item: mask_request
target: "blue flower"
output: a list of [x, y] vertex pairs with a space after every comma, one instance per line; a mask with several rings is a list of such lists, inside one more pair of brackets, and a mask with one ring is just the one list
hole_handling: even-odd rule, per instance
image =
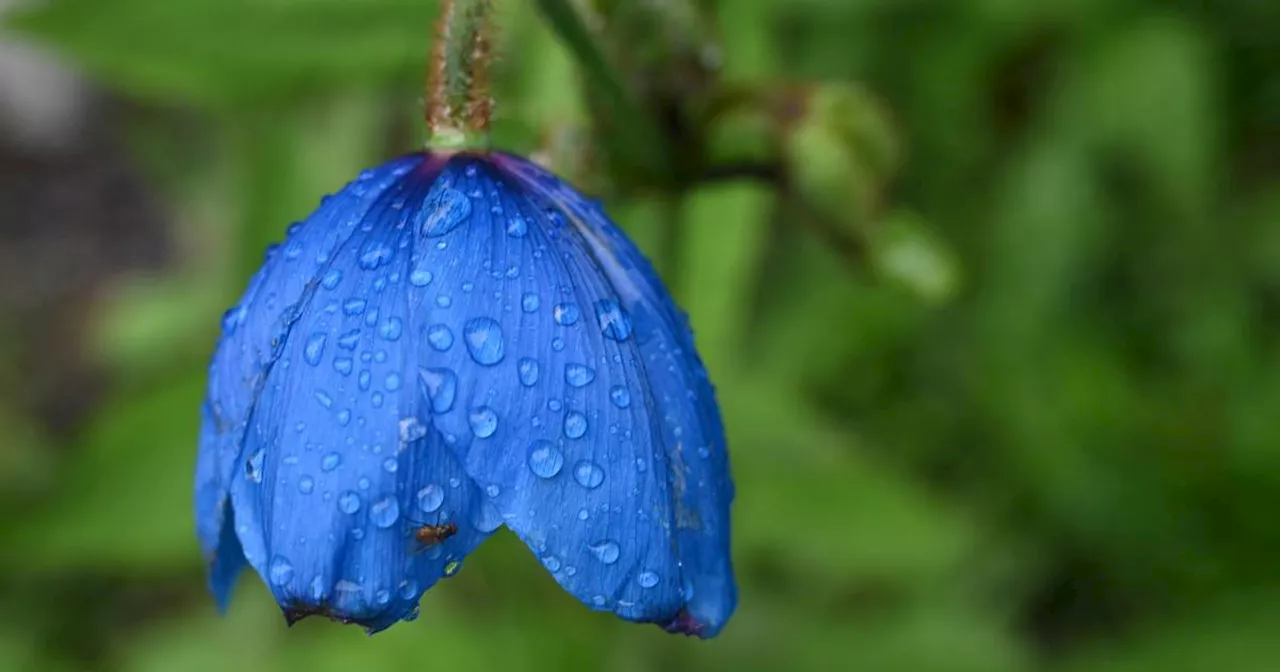
[[211, 365], [196, 475], [195, 511], [212, 591], [222, 607], [246, 562], [265, 580], [290, 622], [315, 613], [377, 631], [415, 615], [421, 594], [442, 577], [453, 575], [471, 550], [503, 525], [519, 536], [562, 587], [592, 609], [702, 637], [717, 635], [735, 608], [737, 596], [729, 552], [732, 482], [717, 403], [686, 322], [643, 256], [595, 204], [552, 175], [517, 156], [496, 154], [410, 155], [366, 172], [331, 198], [272, 250], [239, 304], [224, 316], [222, 337]]

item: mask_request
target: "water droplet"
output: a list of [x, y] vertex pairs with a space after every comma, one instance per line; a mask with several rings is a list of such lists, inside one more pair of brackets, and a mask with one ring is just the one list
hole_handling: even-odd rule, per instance
[[659, 578], [656, 573], [649, 571], [644, 571], [637, 576], [637, 581], [640, 586], [644, 588], [651, 588], [657, 585]]
[[528, 463], [531, 470], [534, 474], [542, 478], [552, 478], [560, 472], [564, 462], [564, 457], [560, 450], [550, 441], [539, 440], [532, 443], [529, 449]]
[[483, 406], [472, 409], [469, 417], [470, 425], [475, 436], [481, 439], [487, 438], [493, 435], [496, 431], [498, 424], [498, 417], [495, 411], [488, 407]]
[[361, 391], [368, 391], [371, 386], [371, 371], [365, 370], [358, 375], [358, 386]]
[[442, 186], [429, 194], [421, 212], [425, 217], [421, 226], [422, 233], [428, 237], [439, 237], [451, 231], [461, 224], [471, 215], [471, 201], [461, 192], [448, 186]]
[[563, 350], [565, 346], [564, 340], [556, 336], [552, 341], [552, 346], [553, 350], [558, 352]]
[[386, 375], [384, 382], [384, 386], [387, 391], [392, 392], [399, 390], [402, 385], [401, 376], [397, 373], [393, 372]]
[[581, 388], [591, 383], [595, 378], [596, 373], [594, 369], [581, 364], [570, 363], [566, 365], [564, 375], [566, 383], [573, 387]]
[[340, 283], [343, 276], [341, 271], [335, 269], [327, 272], [323, 277], [321, 284], [325, 289], [332, 290], [336, 288]]
[[624, 341], [632, 334], [632, 325], [630, 317], [615, 301], [607, 299], [599, 301], [595, 305], [597, 320], [601, 331], [607, 338], [617, 341]]
[[359, 262], [360, 267], [366, 270], [374, 270], [389, 262], [394, 254], [393, 249], [385, 243], [381, 241], [374, 240], [365, 244], [360, 253]]
[[327, 338], [327, 334], [318, 332], [311, 335], [308, 339], [304, 347], [304, 357], [306, 362], [314, 367], [319, 364], [322, 358]]
[[521, 358], [518, 363], [518, 368], [519, 378], [522, 384], [527, 387], [531, 387], [535, 385], [539, 378], [539, 366], [537, 362], [530, 358]]
[[346, 316], [355, 316], [363, 313], [367, 305], [367, 301], [360, 299], [350, 299], [343, 303], [343, 311]]
[[308, 476], [304, 476], [299, 479], [298, 486], [299, 492], [302, 494], [311, 494], [314, 490], [315, 483], [313, 478]]
[[605, 607], [607, 600], [603, 595], [595, 595], [592, 599], [593, 604], [598, 607]]
[[290, 582], [294, 575], [294, 568], [290, 562], [285, 558], [281, 556], [275, 556], [272, 560], [269, 569], [269, 577], [272, 584], [278, 586], [282, 586]]
[[447, 351], [452, 345], [454, 341], [454, 337], [451, 330], [445, 324], [436, 324], [429, 327], [427, 331], [427, 339], [432, 348], [441, 352]]
[[430, 284], [434, 278], [430, 271], [423, 269], [419, 269], [411, 272], [409, 278], [409, 283], [415, 287], [424, 287]]
[[344, 409], [338, 412], [335, 416], [337, 423], [341, 426], [345, 427], [350, 423], [352, 416], [349, 410]]
[[483, 533], [488, 533], [493, 531], [500, 527], [503, 521], [501, 513], [492, 502], [485, 501], [478, 510], [474, 511], [470, 522], [475, 529]]
[[433, 513], [439, 509], [442, 505], [444, 500], [444, 490], [439, 485], [433, 484], [428, 484], [417, 492], [417, 500], [418, 506], [424, 513]]
[[394, 473], [398, 471], [398, 460], [394, 458], [387, 458], [383, 463], [383, 468], [386, 472], [390, 473]]
[[352, 359], [348, 358], [335, 358], [333, 362], [333, 367], [335, 371], [343, 375], [348, 375], [352, 372], [354, 364]]
[[354, 514], [360, 510], [361, 502], [359, 495], [352, 491], [347, 491], [342, 494], [338, 500], [339, 509], [343, 512], [349, 514]]
[[378, 589], [375, 594], [375, 599], [378, 604], [383, 605], [388, 604], [391, 598], [391, 595], [389, 591], [385, 589]]
[[520, 238], [526, 235], [528, 226], [525, 218], [518, 214], [513, 214], [508, 220], [506, 230], [507, 234], [513, 237]]
[[486, 493], [488, 497], [495, 498], [500, 495], [501, 491], [500, 487], [495, 484], [491, 484], [486, 487]]
[[310, 585], [311, 595], [312, 599], [318, 602], [322, 600], [324, 596], [324, 586], [322, 578], [320, 575], [316, 575], [312, 580]]
[[594, 489], [598, 487], [603, 483], [605, 476], [604, 470], [599, 466], [592, 462], [586, 460], [582, 460], [577, 463], [574, 468], [574, 479], [582, 486], [589, 489]]
[[522, 297], [521, 303], [522, 309], [525, 313], [532, 313], [537, 311], [540, 307], [540, 297], [534, 293], [525, 293]]
[[317, 391], [314, 396], [318, 403], [323, 407], [327, 409], [331, 407], [333, 403], [332, 397], [323, 391]]
[[384, 404], [385, 400], [383, 394], [379, 392], [374, 392], [370, 398], [371, 405], [375, 408], [382, 408]]
[[418, 596], [418, 587], [415, 581], [406, 581], [401, 584], [398, 591], [401, 599], [408, 600], [412, 600]]
[[261, 482], [265, 453], [265, 449], [258, 449], [249, 459], [246, 464], [246, 475], [249, 481], [257, 483]]
[[436, 299], [436, 304], [441, 308], [449, 308], [452, 303], [451, 298], [447, 295], [439, 295]]
[[556, 305], [553, 310], [553, 316], [557, 324], [565, 326], [569, 326], [577, 323], [580, 317], [580, 312], [576, 304], [572, 303], [562, 303]]
[[620, 558], [620, 548], [618, 544], [611, 540], [604, 540], [590, 546], [589, 549], [596, 558], [601, 562], [605, 564], [613, 564]]
[[571, 439], [581, 438], [587, 432], [588, 424], [586, 416], [579, 412], [575, 411], [571, 411], [566, 414], [563, 425], [565, 436]]
[[402, 320], [397, 317], [390, 317], [379, 327], [379, 334], [384, 340], [395, 342], [401, 337], [403, 325]]
[[464, 339], [468, 350], [473, 360], [482, 365], [487, 366], [497, 365], [504, 357], [505, 345], [501, 328], [497, 321], [487, 317], [477, 317], [467, 321], [464, 327]]
[[378, 309], [374, 308], [369, 311], [365, 316], [363, 321], [366, 326], [372, 327], [378, 323], [379, 313]]
[[447, 563], [444, 568], [444, 577], [451, 577], [457, 574], [461, 566], [461, 561], [454, 560]]
[[441, 414], [446, 413], [452, 409], [455, 400], [457, 389], [457, 376], [451, 369], [445, 368], [420, 369], [420, 379], [431, 402], [433, 412]]
[[335, 452], [330, 452], [322, 458], [321, 467], [323, 471], [330, 472], [337, 468], [341, 463], [341, 456]]
[[578, 520], [582, 521], [586, 521], [589, 517], [589, 513], [587, 509], [583, 508], [584, 509], [580, 509], [577, 515]]
[[357, 483], [359, 489], [367, 491], [371, 486], [371, 480], [367, 477], [361, 477]]
[[340, 347], [346, 350], [354, 350], [359, 343], [360, 337], [360, 333], [358, 329], [347, 332], [339, 338], [338, 343]]
[[370, 520], [377, 526], [384, 529], [391, 527], [399, 519], [399, 508], [397, 500], [392, 496], [387, 496], [375, 502], [370, 509]]
[[631, 400], [629, 391], [623, 386], [614, 386], [610, 391], [610, 397], [613, 404], [619, 408], [625, 408], [629, 407]]

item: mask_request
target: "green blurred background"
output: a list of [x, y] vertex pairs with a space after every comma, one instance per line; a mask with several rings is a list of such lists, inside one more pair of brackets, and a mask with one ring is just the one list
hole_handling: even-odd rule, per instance
[[501, 1], [495, 142], [543, 158], [606, 204], [655, 261], [690, 315], [723, 405], [738, 486], [734, 549], [741, 587], [741, 609], [719, 639], [702, 643], [595, 614], [570, 599], [511, 535], [499, 535], [423, 600], [421, 619], [375, 636], [314, 619], [289, 630], [257, 577], [246, 576], [226, 617], [218, 617], [205, 590], [190, 508], [199, 401], [222, 309], [234, 302], [268, 243], [361, 169], [420, 145], [420, 90], [436, 3], [389, 0], [4, 0], [0, 45], [0, 670], [538, 670], [1235, 671], [1280, 669], [1280, 243], [1280, 3], [1244, 0], [667, 0], [643, 3], [592, 0], [598, 39], [643, 119], [609, 104], [608, 88], [582, 86], [576, 60], [532, 2]]

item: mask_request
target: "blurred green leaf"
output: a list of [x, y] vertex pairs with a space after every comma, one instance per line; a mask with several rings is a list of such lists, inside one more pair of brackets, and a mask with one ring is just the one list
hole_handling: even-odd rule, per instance
[[160, 101], [181, 100], [222, 106], [276, 99], [354, 84], [369, 86], [407, 79], [424, 72], [436, 6], [435, 0], [143, 0], [60, 0], [21, 10], [5, 22], [14, 28], [57, 45], [93, 73], [138, 96]]

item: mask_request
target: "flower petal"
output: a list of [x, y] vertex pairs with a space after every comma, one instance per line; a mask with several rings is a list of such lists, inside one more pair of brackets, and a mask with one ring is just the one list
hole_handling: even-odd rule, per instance
[[[413, 172], [394, 185], [351, 225], [356, 230], [331, 256], [318, 281], [308, 286], [287, 339], [279, 345], [278, 362], [270, 369], [251, 415], [239, 466], [234, 472], [231, 493], [237, 521], [261, 521], [236, 528], [247, 559], [266, 582], [291, 621], [315, 614], [362, 625], [374, 633], [414, 614], [422, 592], [456, 570], [463, 557], [499, 525], [496, 513], [486, 519], [483, 499], [439, 433], [430, 430], [430, 402], [417, 390], [418, 361], [405, 326], [411, 323], [410, 239], [401, 212], [405, 200], [422, 196], [416, 190], [429, 179]], [[426, 548], [416, 541], [413, 533], [422, 526], [475, 520], [481, 525], [458, 524], [455, 533]]]
[[705, 636], [714, 636], [731, 613], [737, 600], [728, 553], [730, 484], [723, 436], [714, 397], [679, 314], [643, 258], [600, 213], [552, 176], [534, 173], [524, 161], [506, 156], [493, 159], [456, 158], [445, 167], [428, 199], [431, 213], [448, 212], [449, 226], [426, 223], [419, 229], [414, 264], [434, 272], [422, 309], [420, 356], [433, 371], [451, 373], [450, 387], [437, 380], [435, 427], [450, 436], [468, 471], [504, 515], [506, 524], [530, 546], [563, 587], [591, 607]]
[[326, 199], [306, 223], [292, 227], [285, 243], [268, 251], [263, 267], [251, 280], [240, 302], [223, 316], [223, 332], [210, 365], [207, 399], [202, 411], [202, 426], [195, 478], [197, 533], [205, 556], [209, 559], [211, 588], [222, 605], [243, 563], [237, 557], [239, 548], [224, 549], [224, 543], [233, 537], [223, 530], [231, 520], [227, 499], [233, 471], [240, 459], [247, 422], [300, 308], [317, 282], [325, 282], [322, 273], [334, 251], [355, 231], [353, 214], [365, 211], [386, 187], [422, 161], [421, 156], [409, 156], [364, 173], [335, 196]]

